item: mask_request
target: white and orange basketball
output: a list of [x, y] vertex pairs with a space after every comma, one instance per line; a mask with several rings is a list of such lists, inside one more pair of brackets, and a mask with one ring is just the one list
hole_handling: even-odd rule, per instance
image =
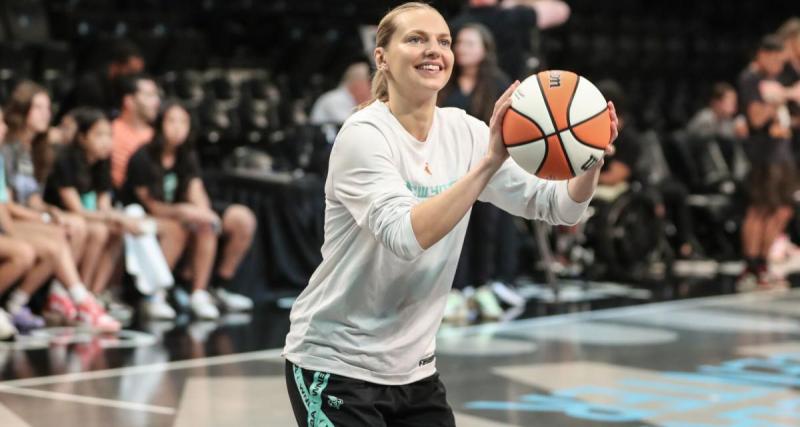
[[541, 72], [524, 80], [512, 95], [512, 103], [503, 120], [502, 127], [504, 141], [512, 158], [525, 170], [541, 178], [552, 180], [568, 179], [582, 174], [603, 158], [604, 150], [610, 141], [611, 131], [607, 102], [598, 89], [587, 79], [569, 71], [550, 70]]

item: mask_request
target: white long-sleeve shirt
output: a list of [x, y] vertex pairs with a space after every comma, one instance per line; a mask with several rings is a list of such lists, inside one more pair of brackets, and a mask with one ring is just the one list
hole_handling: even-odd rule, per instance
[[[455, 272], [469, 219], [469, 213], [441, 240], [426, 250], [419, 245], [411, 226], [411, 209], [415, 205], [446, 190], [482, 160], [488, 150], [489, 130], [484, 123], [455, 108], [436, 108], [427, 140], [421, 143], [407, 132], [382, 102], [375, 102], [352, 116], [345, 122], [334, 143], [326, 185], [325, 241], [321, 249], [323, 260], [294, 304], [290, 317], [291, 325], [284, 350], [284, 357], [301, 368], [327, 372], [380, 384], [399, 385], [417, 381], [435, 373], [435, 339]], [[495, 174], [479, 197], [515, 215], [544, 220], [553, 224], [574, 224], [579, 220], [589, 202], [575, 203], [568, 194], [566, 181], [545, 181], [530, 175], [510, 159]]]

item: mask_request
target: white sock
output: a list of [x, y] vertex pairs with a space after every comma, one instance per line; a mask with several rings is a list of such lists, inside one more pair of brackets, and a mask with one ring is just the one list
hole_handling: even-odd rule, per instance
[[8, 300], [6, 306], [9, 313], [13, 315], [15, 314], [25, 306], [27, 305], [30, 299], [30, 295], [23, 291], [19, 289], [13, 291]]
[[66, 289], [62, 283], [56, 279], [52, 279], [50, 291], [51, 292], [57, 295], [64, 296], [69, 296], [69, 295]]
[[73, 300], [76, 304], [80, 304], [84, 299], [90, 296], [89, 292], [86, 288], [84, 284], [78, 283], [69, 288], [69, 293]]

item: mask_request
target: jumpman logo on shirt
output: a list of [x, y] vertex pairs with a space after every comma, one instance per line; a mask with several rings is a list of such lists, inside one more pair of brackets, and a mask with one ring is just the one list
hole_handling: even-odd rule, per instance
[[432, 171], [431, 171], [429, 163], [426, 160], [425, 164], [424, 169], [427, 174], [431, 176], [432, 176]]

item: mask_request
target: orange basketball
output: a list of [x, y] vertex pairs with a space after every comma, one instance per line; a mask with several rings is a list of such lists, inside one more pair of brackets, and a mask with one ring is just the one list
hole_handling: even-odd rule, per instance
[[541, 178], [553, 180], [569, 179], [585, 172], [603, 158], [604, 150], [610, 141], [611, 134], [610, 119], [606, 100], [597, 88], [587, 79], [569, 71], [550, 70], [541, 72], [524, 80], [512, 95], [512, 103], [503, 120], [502, 127], [504, 141], [512, 158], [525, 170]]

